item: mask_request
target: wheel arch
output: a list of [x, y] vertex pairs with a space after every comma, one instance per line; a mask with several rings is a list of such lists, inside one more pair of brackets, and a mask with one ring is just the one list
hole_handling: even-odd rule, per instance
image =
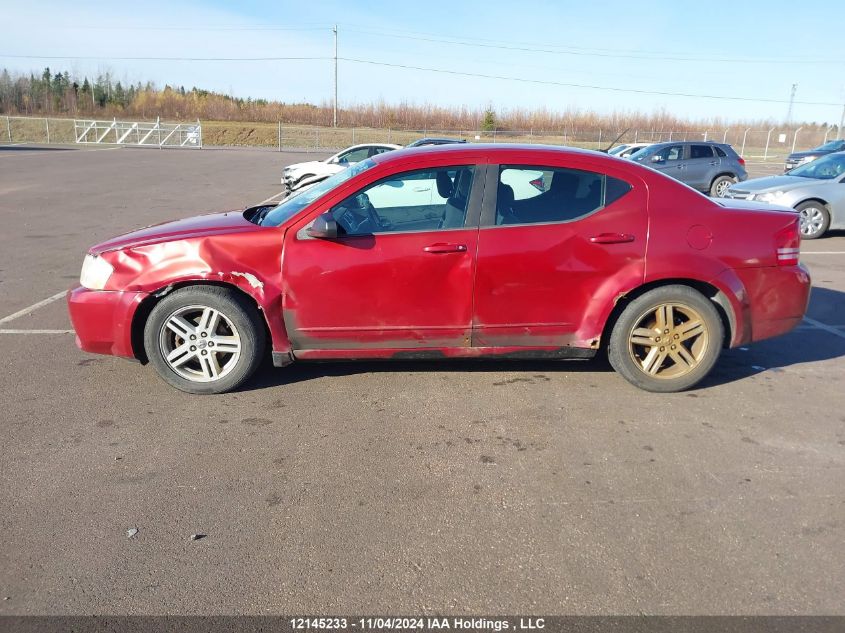
[[793, 204], [793, 208], [795, 209], [799, 206], [808, 202], [817, 202], [823, 205], [826, 209], [830, 209], [829, 203], [825, 201], [825, 200], [818, 196], [812, 196], [805, 198], [798, 201]]
[[152, 311], [161, 299], [179, 289], [194, 286], [211, 286], [223, 288], [230, 290], [247, 301], [255, 307], [261, 317], [265, 332], [268, 341], [273, 341], [272, 332], [264, 309], [254, 296], [234, 284], [221, 281], [200, 279], [194, 280], [185, 280], [166, 285], [150, 293], [138, 306], [132, 318], [130, 337], [134, 357], [144, 365], [149, 361], [147, 357], [144, 345], [144, 329], [147, 321]]
[[711, 283], [687, 277], [672, 277], [649, 281], [619, 296], [606, 321], [602, 330], [600, 341], [600, 347], [606, 349], [612, 330], [623, 311], [632, 301], [646, 293], [657, 288], [672, 285], [681, 285], [693, 288], [712, 301], [723, 323], [724, 331], [723, 347], [729, 347], [738, 326], [735, 310], [726, 292]]
[[717, 179], [723, 176], [725, 176], [736, 179], [737, 175], [734, 173], [730, 171], [721, 171], [723, 172], [718, 172], [711, 180], [711, 187], [713, 182]]

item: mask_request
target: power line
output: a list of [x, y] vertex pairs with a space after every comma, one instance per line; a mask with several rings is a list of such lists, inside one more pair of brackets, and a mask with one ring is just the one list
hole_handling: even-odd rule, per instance
[[[356, 63], [404, 69], [440, 73], [460, 76], [512, 81], [535, 84], [629, 93], [721, 100], [728, 100], [748, 102], [775, 103], [788, 103], [784, 100], [761, 98], [674, 92], [612, 87], [534, 79], [477, 73], [400, 64], [361, 59], [339, 57], [340, 60]], [[836, 106], [840, 103], [821, 102], [795, 101], [794, 103], [806, 105]]]
[[[764, 98], [663, 91], [584, 84], [480, 73], [474, 73], [455, 70], [402, 64], [355, 58], [337, 57], [338, 60], [361, 64], [445, 74], [457, 76], [520, 82], [524, 83], [616, 92], [638, 94], [719, 100], [766, 103], [789, 103], [785, 100]], [[226, 62], [312, 61], [333, 61], [336, 57], [249, 57], [237, 58], [207, 57], [117, 57], [69, 56], [4, 55], [0, 54], [0, 58], [77, 60], [144, 61]], [[798, 105], [839, 106], [839, 103], [826, 102], [794, 101]]]
[[164, 26], [122, 25], [107, 26], [98, 25], [77, 25], [61, 28], [66, 29], [93, 30], [106, 30], [110, 31], [119, 30], [146, 31], [258, 31], [326, 31], [331, 29], [330, 25], [307, 27], [279, 26], [215, 26], [211, 25], [207, 26], [170, 27]]
[[[463, 46], [513, 51], [546, 53], [547, 54], [651, 60], [656, 61], [674, 61], [735, 63], [822, 64], [842, 64], [841, 60], [821, 59], [811, 59], [797, 60], [793, 58], [787, 59], [733, 58], [682, 57], [674, 56], [670, 53], [653, 53], [657, 56], [639, 54], [646, 51], [614, 51], [614, 49], [594, 49], [574, 47], [560, 47], [560, 51], [548, 47], [553, 45], [544, 45], [544, 47], [524, 46], [513, 44], [498, 44], [475, 42], [453, 38], [431, 37], [422, 37], [385, 32], [378, 32], [351, 28], [346, 31], [361, 34]], [[605, 51], [603, 52], [588, 52], [590, 51]]]
[[104, 60], [117, 61], [177, 61], [200, 62], [253, 62], [276, 61], [298, 61], [321, 60], [330, 60], [334, 57], [318, 56], [258, 57], [244, 57], [238, 58], [212, 57], [123, 57], [101, 56], [56, 56], [34, 55], [10, 55], [0, 54], [0, 58], [29, 59], [79, 60], [91, 60], [100, 61]]

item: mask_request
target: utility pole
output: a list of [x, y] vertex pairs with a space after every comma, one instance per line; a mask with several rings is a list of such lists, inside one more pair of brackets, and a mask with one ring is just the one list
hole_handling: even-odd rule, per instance
[[793, 110], [794, 101], [796, 93], [797, 87], [797, 83], [792, 84], [788, 110], [786, 118], [786, 122], [787, 124], [791, 123]]
[[337, 128], [338, 88], [338, 29], [336, 24], [333, 28], [334, 40], [334, 93], [333, 116], [333, 127]]
[[843, 110], [840, 119], [838, 131], [838, 135], [839, 139], [845, 138], [843, 134], [843, 124], [845, 124], [845, 104], [843, 104]]

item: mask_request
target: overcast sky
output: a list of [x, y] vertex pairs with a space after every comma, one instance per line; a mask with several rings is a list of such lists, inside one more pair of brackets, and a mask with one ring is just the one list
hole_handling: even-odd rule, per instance
[[[845, 3], [840, 0], [744, 2], [583, 1], [475, 2], [327, 1], [323, 2], [179, 0], [132, 3], [100, 2], [0, 2], [4, 25], [0, 42], [0, 65], [23, 72], [46, 67], [84, 75], [107, 70], [123, 81], [195, 86], [247, 97], [319, 103], [333, 98], [333, 62], [329, 60], [215, 61], [123, 60], [119, 57], [217, 58], [298, 57], [330, 58], [334, 52], [331, 25], [339, 24], [339, 99], [342, 105], [379, 101], [457, 106], [562, 110], [571, 107], [603, 113], [633, 110], [649, 112], [663, 108], [678, 116], [785, 120], [791, 84], [798, 83], [793, 120], [838, 123], [845, 98]], [[464, 74], [375, 65], [352, 59]], [[63, 59], [31, 59], [18, 56], [55, 56]], [[701, 95], [742, 98], [712, 100]], [[693, 97], [654, 93], [686, 93]], [[469, 76], [494, 75], [512, 79]]]

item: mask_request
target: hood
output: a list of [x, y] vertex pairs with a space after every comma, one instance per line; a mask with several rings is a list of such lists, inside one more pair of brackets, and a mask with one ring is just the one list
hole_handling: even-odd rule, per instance
[[747, 191], [755, 194], [764, 193], [770, 191], [787, 191], [812, 184], [817, 181], [811, 178], [807, 178], [796, 176], [785, 175], [763, 177], [752, 179], [731, 186], [734, 191]]
[[787, 159], [799, 159], [807, 157], [817, 157], [828, 154], [833, 152], [829, 150], [811, 150], [809, 151], [795, 152], [788, 155]]
[[218, 213], [196, 216], [150, 226], [107, 240], [92, 247], [89, 252], [93, 254], [99, 254], [104, 252], [136, 247], [149, 244], [215, 235], [261, 230], [261, 227], [246, 220], [242, 211], [231, 211], [230, 212]]
[[310, 169], [325, 169], [328, 165], [328, 163], [321, 161], [307, 161], [309, 162], [298, 163], [290, 165], [285, 168], [286, 170], [295, 171], [300, 171]]

